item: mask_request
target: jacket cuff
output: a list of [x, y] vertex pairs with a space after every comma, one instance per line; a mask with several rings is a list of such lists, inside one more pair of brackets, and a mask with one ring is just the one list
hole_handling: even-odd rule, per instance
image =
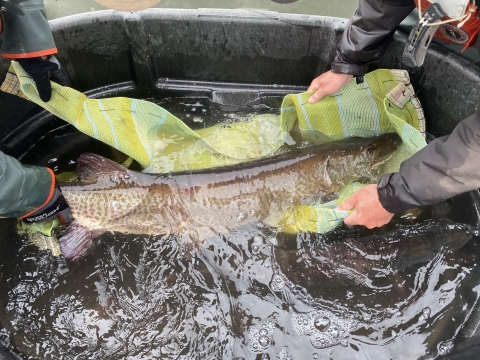
[[368, 65], [361, 65], [348, 61], [342, 54], [338, 53], [337, 54], [334, 61], [331, 65], [331, 71], [335, 73], [349, 74], [355, 76], [362, 76], [366, 73], [368, 69]]
[[389, 173], [381, 177], [377, 185], [378, 198], [381, 204], [387, 211], [391, 213], [395, 213], [401, 211], [408, 209], [403, 208], [401, 202], [399, 202], [396, 192], [392, 183], [392, 179], [395, 173]]

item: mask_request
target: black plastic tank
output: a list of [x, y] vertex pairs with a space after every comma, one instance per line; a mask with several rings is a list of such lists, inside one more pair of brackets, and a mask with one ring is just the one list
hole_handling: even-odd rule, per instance
[[[101, 11], [62, 18], [50, 22], [59, 52], [58, 59], [66, 68], [72, 80], [72, 87], [86, 93], [91, 97], [127, 96], [141, 98], [153, 98], [191, 96], [208, 96], [213, 102], [232, 106], [240, 106], [265, 96], [282, 96], [289, 93], [305, 91], [313, 78], [327, 70], [335, 54], [335, 48], [347, 23], [346, 19], [316, 16], [283, 14], [265, 11], [200, 9], [192, 10], [151, 9], [135, 13]], [[433, 43], [420, 70], [411, 74], [411, 80], [425, 111], [428, 133], [436, 137], [449, 134], [458, 122], [475, 112], [480, 93], [480, 68], [457, 55]], [[5, 93], [0, 93], [0, 106], [2, 110], [0, 130], [0, 149], [10, 155], [21, 158], [29, 148], [50, 131], [64, 125], [63, 121], [27, 101]], [[452, 199], [459, 221], [478, 226], [478, 209], [480, 196], [477, 190]], [[383, 59], [371, 65], [370, 70], [378, 68], [402, 68], [401, 56], [408, 34], [397, 32]], [[445, 357], [451, 359], [469, 359], [480, 350], [480, 333], [475, 330], [460, 338], [454, 352]], [[0, 77], [4, 78], [9, 65], [6, 60], [0, 63]], [[43, 155], [37, 153], [33, 161], [46, 166]], [[9, 355], [0, 353], [0, 359], [8, 359]]]

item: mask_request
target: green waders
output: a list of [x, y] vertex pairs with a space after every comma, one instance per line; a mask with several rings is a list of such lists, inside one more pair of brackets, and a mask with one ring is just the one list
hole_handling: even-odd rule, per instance
[[[16, 0], [5, 1], [0, 0], [0, 7], [3, 24], [3, 30], [0, 36], [0, 55], [5, 58], [11, 59], [28, 58], [45, 56], [57, 53], [55, 43], [44, 10], [43, 0], [28, 0], [24, 1]], [[52, 171], [44, 167], [23, 165], [17, 160], [0, 152], [0, 216], [18, 218], [22, 217], [41, 207], [50, 198], [53, 191], [54, 177]]]
[[58, 52], [47, 20], [44, 11], [43, 0], [30, 0], [22, 1], [16, 0], [4, 1], [0, 0], [0, 9], [3, 9], [2, 15], [4, 24], [3, 31], [0, 35], [0, 55], [5, 58], [15, 59], [22, 58], [28, 58], [52, 55]]
[[50, 196], [54, 182], [53, 172], [46, 167], [23, 165], [17, 160], [0, 152], [0, 216], [5, 217], [19, 218], [24, 216], [42, 206]]

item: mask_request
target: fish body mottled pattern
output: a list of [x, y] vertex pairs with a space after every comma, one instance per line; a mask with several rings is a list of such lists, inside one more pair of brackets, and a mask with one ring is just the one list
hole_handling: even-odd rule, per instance
[[[307, 148], [246, 163], [214, 169], [159, 175], [139, 173], [124, 169], [104, 174], [86, 184], [65, 184], [61, 186], [64, 195], [71, 208], [73, 217], [80, 224], [94, 231], [115, 231], [138, 234], [156, 234], [191, 231], [205, 226], [215, 232], [232, 228], [248, 222], [264, 220], [270, 215], [287, 210], [293, 205], [311, 196], [330, 196], [352, 181], [375, 181], [378, 174], [372, 168], [394, 152], [401, 142], [397, 134], [386, 134], [376, 138], [354, 138]], [[101, 159], [107, 164], [111, 160]]]

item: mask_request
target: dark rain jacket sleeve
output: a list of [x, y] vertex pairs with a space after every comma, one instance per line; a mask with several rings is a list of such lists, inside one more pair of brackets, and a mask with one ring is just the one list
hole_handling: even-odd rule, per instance
[[4, 21], [4, 27], [3, 31], [0, 35], [0, 55], [5, 58], [15, 59], [22, 58], [28, 58], [52, 55], [58, 52], [53, 37], [50, 27], [45, 14], [43, 0], [10, 0], [7, 7], [4, 1], [0, 0], [0, 5], [7, 10], [2, 13]]
[[360, 0], [358, 8], [348, 24], [337, 47], [336, 56], [331, 66], [331, 71], [334, 72], [355, 75], [364, 75], [367, 71], [368, 64], [381, 58], [397, 27], [412, 11], [415, 7], [413, 0]]
[[[423, 149], [402, 163], [399, 172], [385, 175], [380, 180], [377, 187], [380, 202], [386, 210], [393, 213], [413, 208], [434, 204], [454, 196], [480, 187], [480, 173], [478, 165], [480, 161], [480, 117], [479, 112], [462, 121], [451, 134], [434, 140]], [[400, 23], [415, 7], [412, 0], [360, 0], [358, 9], [350, 21], [337, 48], [337, 52], [331, 71], [355, 75], [363, 75], [367, 70], [368, 64], [381, 58], [396, 28]]]
[[0, 152], [0, 217], [20, 218], [32, 212], [41, 207], [45, 204], [51, 195], [55, 183], [54, 176], [52, 171], [44, 167], [23, 165], [17, 160]]
[[399, 172], [385, 175], [379, 180], [378, 187], [379, 199], [384, 208], [392, 213], [418, 207], [435, 204], [454, 196], [480, 187], [480, 113], [478, 112], [459, 123], [451, 134], [434, 140], [410, 158], [402, 163]]

